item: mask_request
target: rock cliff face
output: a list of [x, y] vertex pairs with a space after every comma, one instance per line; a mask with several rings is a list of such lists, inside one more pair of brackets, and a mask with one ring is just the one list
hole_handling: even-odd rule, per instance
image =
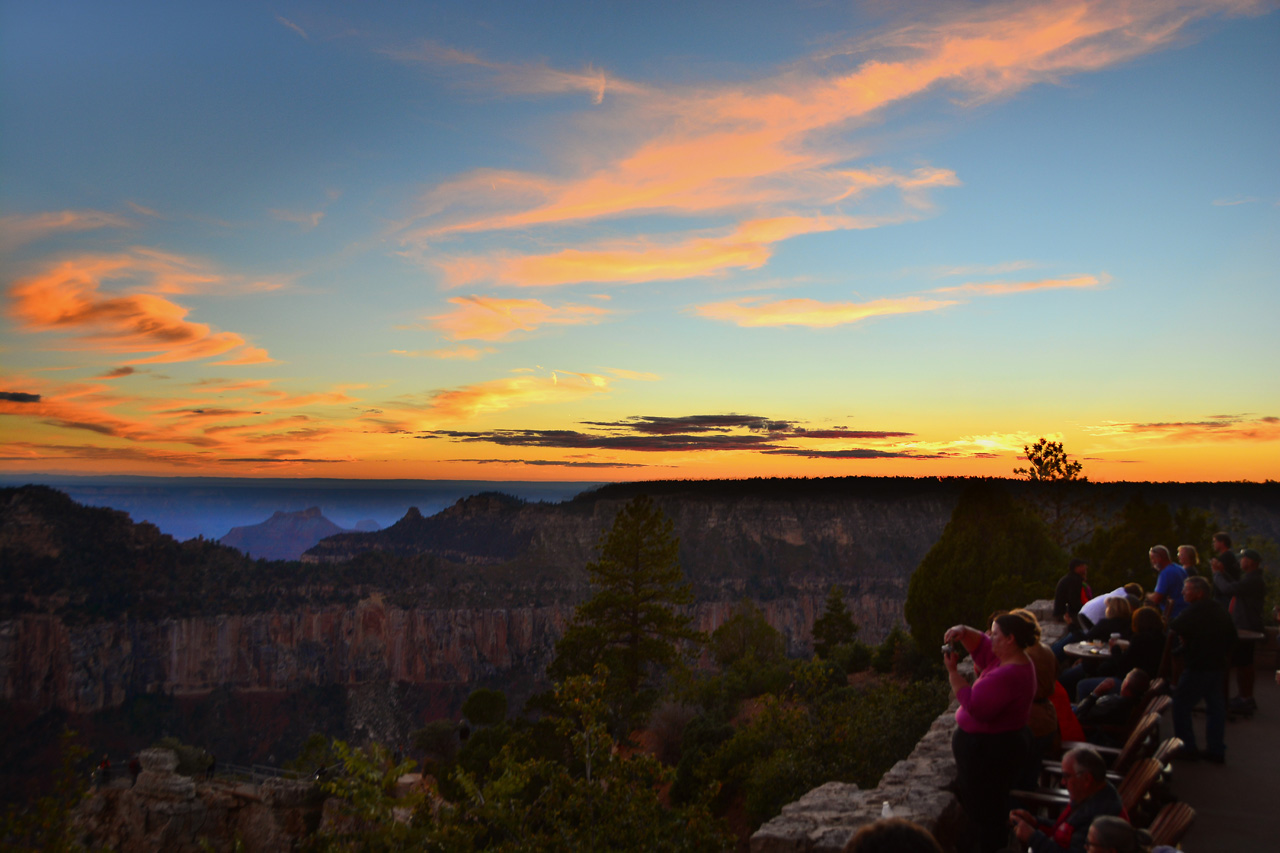
[[[29, 708], [87, 713], [110, 708], [139, 693], [202, 694], [223, 686], [238, 690], [290, 691], [306, 685], [355, 685], [396, 682], [459, 686], [535, 680], [548, 664], [573, 607], [569, 604], [503, 609], [406, 609], [387, 604], [378, 594], [350, 606], [290, 612], [187, 618], [148, 623], [108, 622], [73, 627], [50, 615], [25, 615], [0, 625], [0, 677], [4, 698]], [[797, 652], [808, 645], [812, 622], [823, 606], [823, 595], [815, 592], [765, 602], [761, 608]], [[849, 599], [850, 609], [871, 634], [894, 623], [900, 607], [895, 598], [869, 595]], [[729, 617], [733, 599], [695, 604], [692, 615], [699, 630], [711, 631]]]

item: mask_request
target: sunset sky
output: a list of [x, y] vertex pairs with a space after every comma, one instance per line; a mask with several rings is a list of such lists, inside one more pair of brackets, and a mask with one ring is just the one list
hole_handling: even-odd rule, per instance
[[0, 2], [0, 470], [11, 472], [592, 481], [691, 477], [1011, 474], [1025, 443], [1057, 438], [1096, 481], [1280, 479], [1280, 13], [1273, 2], [664, 2], [508, 3]]

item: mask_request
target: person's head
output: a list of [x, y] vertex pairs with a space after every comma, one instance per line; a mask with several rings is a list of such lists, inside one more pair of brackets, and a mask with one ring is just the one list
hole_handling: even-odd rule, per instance
[[1089, 747], [1080, 747], [1066, 752], [1062, 762], [1062, 773], [1072, 804], [1078, 804], [1086, 800], [1106, 785], [1106, 765], [1099, 753]]
[[1189, 603], [1197, 602], [1208, 597], [1210, 593], [1210, 589], [1208, 581], [1204, 578], [1200, 576], [1194, 576], [1186, 579], [1183, 586], [1183, 599]]
[[1164, 630], [1164, 618], [1158, 609], [1150, 606], [1143, 606], [1134, 611], [1131, 624], [1134, 634], [1161, 634]]
[[1149, 558], [1152, 566], [1157, 570], [1161, 570], [1171, 563], [1170, 555], [1167, 547], [1160, 545], [1155, 545], [1149, 551]]
[[1068, 570], [1081, 576], [1082, 578], [1087, 576], [1088, 568], [1087, 561], [1077, 558], [1071, 560], [1069, 563]]
[[1140, 601], [1145, 597], [1145, 591], [1141, 584], [1134, 582], [1124, 584], [1123, 589], [1127, 595]]
[[1121, 596], [1114, 596], [1107, 599], [1105, 604], [1104, 617], [1108, 619], [1114, 618], [1119, 619], [1130, 620], [1132, 616], [1132, 609], [1127, 597]]
[[844, 853], [942, 853], [941, 847], [931, 834], [916, 824], [900, 818], [882, 818], [861, 828], [845, 846]]
[[1003, 658], [1018, 651], [1025, 649], [1037, 642], [1035, 629], [1024, 619], [1009, 613], [994, 618], [990, 633], [993, 652], [999, 657]]
[[1179, 546], [1177, 550], [1178, 563], [1185, 567], [1192, 567], [1197, 566], [1199, 562], [1198, 551], [1194, 546], [1185, 544]]
[[1260, 569], [1262, 561], [1261, 555], [1256, 549], [1241, 549], [1240, 556], [1240, 566], [1242, 571], [1247, 572], [1252, 572]]
[[1233, 548], [1232, 540], [1229, 534], [1225, 532], [1219, 532], [1213, 535], [1212, 546], [1215, 553], [1221, 553], [1225, 551], [1229, 551]]
[[1040, 641], [1042, 633], [1038, 618], [1030, 611], [1024, 608], [1018, 608], [1008, 612], [1012, 615], [1023, 619], [1029, 623], [1034, 630], [1034, 637], [1036, 642]]
[[1094, 819], [1090, 825], [1087, 837], [1087, 850], [1091, 853], [1138, 853], [1146, 848], [1152, 841], [1149, 832], [1134, 827], [1121, 816], [1104, 815]]
[[1213, 572], [1221, 572], [1225, 571], [1225, 564], [1220, 555], [1215, 555], [1210, 560], [1210, 567]]
[[1137, 698], [1143, 695], [1150, 685], [1150, 677], [1145, 671], [1135, 668], [1125, 677], [1121, 685], [1121, 691], [1122, 695], [1132, 698]]

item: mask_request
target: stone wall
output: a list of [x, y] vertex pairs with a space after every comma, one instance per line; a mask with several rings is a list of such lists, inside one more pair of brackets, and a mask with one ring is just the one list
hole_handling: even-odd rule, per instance
[[[907, 818], [931, 831], [946, 851], [953, 849], [962, 814], [951, 787], [957, 775], [951, 745], [956, 707], [955, 702], [935, 721], [910, 754], [887, 771], [874, 789], [862, 790], [855, 784], [829, 782], [807, 793], [796, 802], [784, 806], [781, 814], [760, 827], [750, 840], [751, 853], [840, 853], [860, 827], [880, 818], [886, 801], [895, 817]], [[1045, 640], [1050, 643], [1060, 637], [1064, 627], [1051, 623], [1052, 600], [1038, 600], [1027, 607], [1040, 619]]]

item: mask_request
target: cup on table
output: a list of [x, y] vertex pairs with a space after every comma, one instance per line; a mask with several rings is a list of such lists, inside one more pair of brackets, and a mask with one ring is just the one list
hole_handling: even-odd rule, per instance
[[1121, 634], [1117, 632], [1111, 634], [1109, 639], [1108, 648], [1114, 648], [1121, 639]]

